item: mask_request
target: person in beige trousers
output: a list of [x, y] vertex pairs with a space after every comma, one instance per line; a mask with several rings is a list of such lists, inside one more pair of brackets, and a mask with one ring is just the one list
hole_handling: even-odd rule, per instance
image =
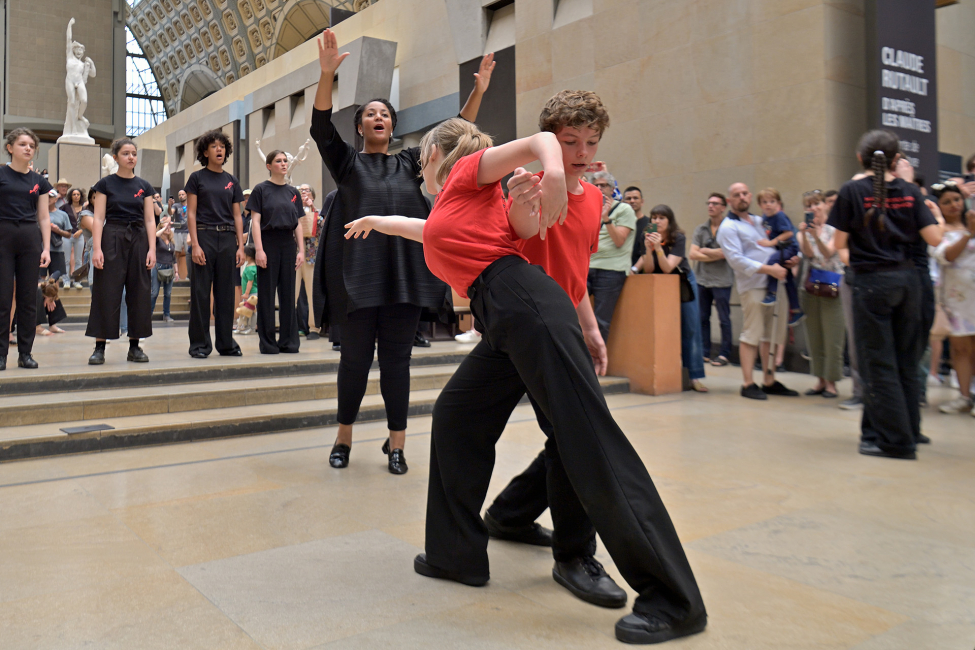
[[295, 293], [296, 301], [299, 296], [302, 280], [304, 280], [309, 312], [307, 339], [312, 340], [318, 339], [320, 330], [315, 321], [314, 297], [313, 284], [318, 238], [322, 224], [319, 213], [315, 207], [316, 194], [313, 188], [307, 184], [302, 184], [299, 188], [303, 204], [305, 215], [300, 219], [304, 238], [305, 251], [305, 262], [297, 269]]

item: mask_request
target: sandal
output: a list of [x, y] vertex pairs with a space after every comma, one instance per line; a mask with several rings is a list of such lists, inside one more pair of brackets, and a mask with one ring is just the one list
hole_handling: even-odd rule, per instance
[[691, 389], [696, 392], [703, 393], [708, 393], [709, 391], [707, 387], [698, 379], [696, 379], [691, 381]]
[[725, 356], [720, 356], [715, 359], [711, 361], [711, 365], [717, 367], [721, 367], [729, 365], [729, 361]]

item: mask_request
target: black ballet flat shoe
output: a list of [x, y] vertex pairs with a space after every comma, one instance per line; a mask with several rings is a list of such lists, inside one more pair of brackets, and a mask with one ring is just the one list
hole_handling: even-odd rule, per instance
[[618, 620], [615, 628], [616, 638], [621, 642], [633, 644], [653, 644], [660, 643], [702, 632], [706, 628], [707, 617], [705, 612], [681, 621], [671, 620], [665, 620], [664, 617], [634, 612]]
[[347, 467], [349, 463], [349, 458], [351, 447], [348, 445], [336, 443], [333, 448], [330, 454], [329, 461], [330, 466], [338, 469]]
[[6, 370], [6, 360], [7, 360], [6, 356], [0, 356], [0, 371], [2, 371]]
[[431, 342], [418, 332], [414, 336], [414, 347], [428, 348], [431, 347]]
[[204, 359], [208, 358], [208, 355], [202, 352], [193, 352], [189, 354], [191, 355], [190, 356], [195, 359]]
[[88, 361], [88, 365], [101, 365], [105, 363], [105, 353], [104, 349], [95, 349]]
[[487, 511], [484, 516], [484, 522], [487, 528], [489, 536], [496, 539], [544, 547], [552, 547], [552, 530], [546, 528], [535, 522], [525, 526], [508, 526], [499, 522]]
[[404, 453], [402, 449], [394, 449], [390, 450], [390, 445], [388, 438], [382, 448], [382, 452], [388, 456], [388, 469], [391, 474], [401, 475], [408, 472], [408, 467], [406, 462]]
[[38, 364], [32, 357], [29, 353], [19, 355], [18, 360], [18, 367], [28, 369], [38, 369]]
[[426, 577], [452, 581], [469, 586], [478, 587], [484, 586], [489, 580], [489, 576], [469, 576], [452, 572], [437, 568], [427, 563], [425, 552], [416, 556], [414, 560], [414, 568], [415, 572]]
[[931, 439], [924, 434], [918, 434], [916, 440], [916, 444], [931, 444]]
[[575, 558], [568, 562], [555, 562], [552, 574], [555, 581], [581, 600], [601, 607], [612, 608], [621, 608], [625, 606], [627, 601], [627, 595], [606, 572], [602, 564], [591, 556]]
[[242, 352], [239, 348], [229, 352], [219, 352], [220, 356], [237, 357], [242, 357]]
[[149, 358], [141, 348], [138, 347], [134, 348], [130, 348], [127, 354], [127, 361], [132, 362], [143, 363], [147, 363], [149, 360]]

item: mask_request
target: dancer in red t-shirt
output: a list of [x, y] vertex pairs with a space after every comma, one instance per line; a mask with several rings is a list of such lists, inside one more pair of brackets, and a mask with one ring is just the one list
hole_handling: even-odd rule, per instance
[[[418, 555], [413, 566], [420, 574], [479, 586], [488, 582], [487, 531], [479, 514], [493, 469], [495, 444], [521, 394], [510, 387], [528, 391], [551, 424], [559, 455], [557, 460], [624, 577], [639, 594], [632, 613], [616, 623], [617, 639], [633, 643], [655, 643], [699, 632], [706, 626], [706, 613], [697, 585], [667, 512], [639, 456], [614, 421], [604, 399], [572, 300], [556, 281], [528, 262], [518, 239], [530, 239], [565, 221], [568, 202], [562, 148], [555, 134], [544, 132], [490, 149], [490, 139], [464, 120], [452, 119], [437, 126], [421, 141], [423, 174], [429, 192], [440, 194], [428, 221], [393, 217], [366, 217], [348, 225], [350, 237], [366, 236], [372, 230], [422, 241], [428, 268], [462, 295], [470, 296], [472, 313], [483, 328], [484, 355], [469, 355], [443, 390], [434, 410], [427, 520], [426, 553]], [[531, 194], [509, 207], [501, 193], [500, 178], [535, 159], [546, 171]]]

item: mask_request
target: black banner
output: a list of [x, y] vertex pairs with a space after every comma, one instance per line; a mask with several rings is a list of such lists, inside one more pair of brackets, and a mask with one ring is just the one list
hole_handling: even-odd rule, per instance
[[890, 130], [899, 136], [903, 153], [928, 185], [937, 181], [939, 169], [935, 15], [936, 0], [866, 0], [866, 23], [868, 110], [868, 123], [870, 127]]

